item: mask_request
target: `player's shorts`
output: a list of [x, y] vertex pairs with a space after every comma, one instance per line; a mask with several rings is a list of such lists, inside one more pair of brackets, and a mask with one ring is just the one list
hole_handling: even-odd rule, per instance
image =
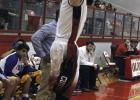
[[60, 71], [60, 67], [62, 63], [64, 58], [66, 57], [67, 49], [67, 42], [66, 42], [59, 40], [58, 41], [54, 41], [51, 47], [50, 53], [51, 61], [51, 73], [52, 71], [54, 75], [55, 73], [55, 76], [59, 76]]
[[41, 82], [41, 77], [42, 73], [41, 70], [36, 70], [38, 71], [32, 72], [30, 74], [31, 77], [35, 77], [37, 83], [40, 84]]

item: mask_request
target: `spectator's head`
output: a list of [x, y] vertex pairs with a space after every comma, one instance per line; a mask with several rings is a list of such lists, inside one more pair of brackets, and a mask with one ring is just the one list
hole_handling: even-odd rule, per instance
[[17, 45], [17, 47], [15, 49], [17, 53], [20, 57], [28, 57], [29, 46], [25, 43], [24, 43]]
[[14, 49], [20, 44], [26, 43], [26, 41], [22, 39], [17, 39], [14, 43], [13, 41], [12, 48]]
[[131, 40], [130, 43], [131, 41], [131, 46], [132, 48], [136, 48], [138, 44], [138, 41], [136, 40]]
[[103, 3], [98, 6], [102, 9], [105, 9], [106, 7], [106, 3], [105, 2], [101, 2]]
[[99, 7], [101, 3], [100, 0], [96, 0], [94, 4], [95, 7], [99, 8], [101, 7]]
[[96, 47], [94, 43], [95, 42], [90, 41], [88, 42], [86, 42], [86, 48], [88, 52], [92, 52], [90, 51], [94, 52]]
[[105, 1], [104, 3], [103, 1], [102, 5], [106, 5]]
[[115, 8], [112, 10], [115, 12], [118, 10]]
[[130, 47], [130, 43], [131, 45], [130, 40], [126, 39], [124, 42], [127, 47]]
[[111, 2], [110, 4], [109, 2], [106, 8], [106, 9], [110, 11], [111, 10], [113, 10]]
[[60, 9], [56, 10], [56, 16], [55, 20], [58, 21], [59, 15], [59, 10]]
[[90, 5], [88, 6], [92, 5], [93, 1], [94, 0], [87, 0], [87, 5]]
[[108, 7], [111, 7], [112, 9], [112, 4], [110, 3], [108, 3]]

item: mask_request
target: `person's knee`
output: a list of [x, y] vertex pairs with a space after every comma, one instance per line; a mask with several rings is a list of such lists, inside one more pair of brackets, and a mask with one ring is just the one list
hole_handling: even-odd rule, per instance
[[13, 87], [17, 86], [19, 84], [20, 80], [18, 77], [17, 77], [11, 76], [13, 77], [8, 77], [9, 81], [7, 83], [8, 87], [12, 86]]
[[31, 78], [29, 74], [25, 74], [27, 75], [22, 76], [21, 81], [21, 83], [31, 82]]

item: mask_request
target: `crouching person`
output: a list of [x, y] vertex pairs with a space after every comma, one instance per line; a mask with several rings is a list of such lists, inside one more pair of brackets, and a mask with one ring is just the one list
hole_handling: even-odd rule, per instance
[[[27, 62], [28, 58], [28, 56], [29, 46], [25, 43], [21, 43], [23, 44], [19, 44], [15, 49], [15, 52], [12, 53], [5, 57], [6, 58], [1, 59], [0, 64], [2, 66], [0, 66], [2, 70], [4, 75], [9, 78], [10, 77], [14, 77], [12, 76], [17, 77], [15, 78], [19, 80], [15, 81], [18, 83], [16, 84], [22, 83], [22, 91], [23, 97], [22, 95], [22, 100], [29, 100], [29, 94], [28, 96], [29, 90], [29, 89], [31, 81], [30, 75], [26, 74], [31, 70], [32, 70], [28, 64]], [[11, 88], [12, 87], [8, 88], [11, 89]], [[8, 100], [10, 99], [5, 99]]]

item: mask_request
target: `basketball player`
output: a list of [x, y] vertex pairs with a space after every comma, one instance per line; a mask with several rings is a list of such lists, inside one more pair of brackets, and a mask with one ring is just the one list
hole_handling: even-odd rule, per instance
[[60, 11], [60, 13], [57, 26], [57, 31], [55, 40], [52, 45], [50, 52], [51, 62], [51, 69], [48, 87], [51, 92], [55, 91], [56, 95], [56, 99], [54, 100], [68, 100], [72, 93], [72, 92], [75, 88], [76, 82], [77, 84], [79, 70], [78, 53], [77, 45], [76, 43], [78, 39], [82, 32], [87, 15], [87, 5], [91, 5], [93, 1], [94, 0], [62, 0]]

